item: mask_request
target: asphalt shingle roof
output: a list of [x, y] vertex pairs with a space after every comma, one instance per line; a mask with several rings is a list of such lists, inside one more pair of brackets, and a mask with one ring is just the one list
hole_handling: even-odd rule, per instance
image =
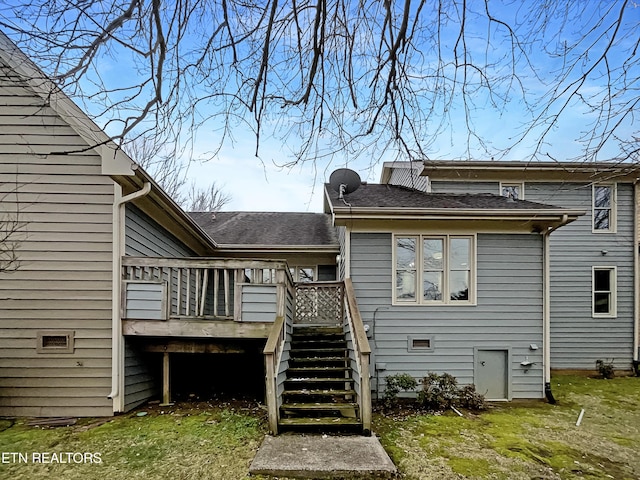
[[329, 215], [321, 213], [272, 212], [191, 212], [190, 216], [219, 244], [236, 245], [271, 245], [275, 246], [298, 245], [331, 246], [338, 245], [338, 240]]
[[[540, 203], [523, 200], [514, 200], [503, 196], [490, 194], [461, 194], [439, 193], [427, 193], [400, 186], [384, 184], [363, 184], [354, 192], [344, 195], [344, 201], [354, 208], [414, 208], [437, 209], [460, 209], [467, 210], [472, 209], [503, 210], [525, 210], [556, 209], [559, 207]], [[347, 206], [339, 198], [339, 194], [327, 184], [327, 191], [331, 202], [334, 207], [343, 207]]]

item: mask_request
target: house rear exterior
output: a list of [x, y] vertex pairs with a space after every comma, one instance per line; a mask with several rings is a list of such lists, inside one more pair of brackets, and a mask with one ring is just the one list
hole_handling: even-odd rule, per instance
[[385, 376], [406, 372], [419, 379], [428, 372], [451, 373], [463, 384], [473, 384], [490, 400], [510, 400], [516, 398], [542, 398], [550, 382], [546, 349], [549, 334], [547, 308], [548, 299], [546, 263], [549, 237], [555, 229], [578, 218], [584, 212], [537, 203], [507, 199], [498, 195], [454, 194], [430, 194], [394, 185], [363, 185], [354, 192], [341, 196], [327, 187], [327, 210], [332, 213], [341, 241], [341, 272], [352, 280], [363, 321], [368, 328], [373, 358], [372, 362], [373, 384], [379, 395], [384, 390]]
[[[405, 185], [364, 185], [345, 195], [326, 188], [324, 214], [232, 212], [187, 214], [33, 65], [0, 33], [0, 173], [3, 177], [0, 216], [18, 221], [22, 228], [13, 238], [18, 246], [19, 269], [0, 273], [0, 416], [105, 416], [129, 410], [154, 397], [170, 402], [172, 372], [177, 356], [251, 354], [264, 388], [271, 430], [308, 421], [294, 412], [301, 405], [285, 398], [305, 398], [306, 393], [295, 390], [296, 372], [324, 369], [308, 363], [299, 346], [314, 343], [296, 336], [318, 322], [329, 322], [341, 356], [324, 360], [337, 363], [344, 377], [314, 378], [314, 382], [339, 384], [344, 403], [321, 406], [366, 432], [370, 428], [371, 392], [382, 393], [386, 376], [404, 371], [420, 378], [429, 371], [450, 372], [463, 383], [475, 383], [490, 399], [541, 398], [550, 382], [549, 344], [554, 297], [550, 241], [584, 214], [584, 204], [565, 202], [556, 208], [553, 196], [539, 202], [486, 194], [486, 182], [473, 186], [474, 193], [423, 193], [434, 188], [434, 178], [417, 175], [422, 167], [412, 163], [408, 171], [391, 171], [387, 181]], [[622, 291], [629, 266], [618, 259], [615, 263], [589, 265], [600, 288], [592, 293], [598, 314], [615, 305], [615, 316], [601, 317], [614, 322], [631, 308]], [[628, 247], [619, 239], [630, 233], [623, 213], [604, 201], [592, 213], [622, 234], [597, 252], [612, 261]], [[616, 202], [630, 202], [629, 189], [621, 182], [604, 197]], [[454, 185], [467, 186], [442, 178], [447, 191]]]
[[382, 179], [403, 184], [419, 182], [423, 190], [431, 192], [500, 194], [536, 202], [549, 203], [563, 207], [584, 210], [587, 214], [550, 236], [551, 340], [551, 361], [553, 369], [594, 369], [596, 360], [613, 361], [617, 369], [627, 370], [632, 362], [638, 360], [639, 315], [638, 254], [638, 181], [639, 170], [636, 164], [610, 162], [581, 164], [549, 162], [443, 161], [435, 162], [429, 161], [418, 167], [413, 163], [386, 164]]

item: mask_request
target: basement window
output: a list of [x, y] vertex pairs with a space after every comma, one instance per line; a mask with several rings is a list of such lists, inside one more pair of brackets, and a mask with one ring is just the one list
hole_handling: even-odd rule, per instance
[[41, 331], [37, 333], [37, 342], [36, 351], [39, 353], [74, 353], [74, 331], [62, 330], [60, 331]]
[[429, 336], [424, 336], [418, 337], [408, 336], [408, 351], [412, 351], [433, 352], [433, 337]]

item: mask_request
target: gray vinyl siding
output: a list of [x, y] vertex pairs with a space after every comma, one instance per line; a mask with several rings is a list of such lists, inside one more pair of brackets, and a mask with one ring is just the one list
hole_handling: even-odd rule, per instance
[[[0, 273], [0, 416], [107, 416], [113, 414], [112, 401], [106, 398], [111, 389], [111, 280], [113, 180], [101, 175], [101, 159], [63, 120], [6, 67], [0, 66], [0, 222], [20, 209], [20, 220], [26, 224], [19, 246], [20, 269], [13, 273]], [[73, 353], [37, 353], [36, 348], [38, 331], [55, 331], [72, 330], [74, 337]]]
[[247, 322], [274, 322], [277, 314], [277, 286], [268, 284], [259, 285], [257, 284], [244, 284], [242, 287], [242, 321]]
[[[182, 257], [195, 256], [191, 250], [166, 231], [156, 222], [133, 204], [127, 203], [125, 211], [125, 255], [129, 256], [172, 257]], [[157, 382], [159, 378], [154, 372], [160, 360], [146, 355], [140, 350], [127, 346], [125, 364], [125, 410], [132, 408], [157, 395], [159, 390]], [[130, 340], [126, 340], [125, 347], [129, 344]], [[194, 287], [191, 292], [196, 292]], [[152, 315], [158, 315], [157, 311]]]
[[[477, 239], [477, 306], [392, 305], [392, 235], [387, 233], [354, 233], [351, 238], [351, 274], [358, 303], [364, 322], [368, 324], [373, 335], [375, 362], [386, 364], [386, 370], [372, 373], [379, 378], [378, 392], [384, 389], [384, 376], [404, 372], [421, 379], [427, 372], [447, 372], [456, 376], [461, 384], [474, 383], [474, 348], [510, 348], [511, 392], [513, 398], [541, 398], [543, 394], [542, 342], [543, 338], [542, 299], [542, 240], [540, 235], [518, 235], [478, 234]], [[408, 351], [409, 336], [433, 338], [433, 352]], [[526, 374], [519, 364], [527, 358], [535, 364]], [[529, 351], [531, 343], [540, 346], [537, 351]]]
[[410, 164], [409, 168], [395, 167], [392, 169], [388, 184], [401, 186], [427, 192], [429, 191], [429, 178], [425, 176], [420, 176], [423, 166], [419, 161], [416, 165]]
[[[442, 181], [437, 181], [431, 178], [431, 191], [434, 193], [446, 193], [461, 194], [465, 193], [476, 194], [500, 194], [499, 182], [464, 182]], [[525, 195], [527, 193], [525, 188]]]
[[[595, 360], [600, 359], [615, 359], [616, 368], [628, 369], [632, 358], [633, 340], [633, 308], [634, 296], [633, 273], [633, 186], [629, 184], [617, 184], [617, 233], [592, 233], [592, 189], [591, 184], [526, 183], [525, 188], [527, 200], [550, 203], [559, 206], [585, 209], [588, 214], [551, 234], [551, 345], [552, 367], [560, 369], [595, 369]], [[592, 266], [617, 266], [617, 318], [592, 318]], [[602, 255], [604, 249], [607, 253]]]
[[[634, 210], [633, 187], [632, 183], [618, 183], [617, 188], [617, 233], [592, 233], [592, 184], [575, 182], [525, 182], [524, 193], [526, 200], [587, 211], [586, 215], [554, 232], [551, 237], [551, 367], [558, 369], [594, 369], [596, 359], [614, 359], [617, 368], [627, 369], [633, 356], [633, 297], [634, 293], [633, 270], [633, 214]], [[617, 270], [617, 318], [592, 318], [592, 270], [593, 266], [615, 266]], [[432, 179], [432, 191], [456, 193], [498, 193], [499, 182], [461, 182], [439, 181]]]
[[161, 372], [161, 359], [160, 354], [154, 354], [143, 351], [133, 338], [125, 337], [124, 343], [125, 351], [125, 369], [126, 373], [125, 380], [125, 402], [124, 411], [128, 411], [145, 402], [152, 397], [158, 397], [160, 394]]
[[126, 204], [125, 223], [125, 255], [129, 256], [170, 257], [182, 257], [195, 256], [193, 252], [181, 242], [167, 232], [156, 222], [134, 205], [130, 204]]
[[157, 282], [125, 282], [124, 309], [124, 318], [133, 319], [166, 320], [168, 316], [167, 307], [165, 298], [167, 294], [165, 283]]

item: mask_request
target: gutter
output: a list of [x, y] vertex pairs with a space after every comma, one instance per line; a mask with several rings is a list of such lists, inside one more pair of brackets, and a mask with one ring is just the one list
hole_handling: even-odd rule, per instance
[[339, 244], [331, 245], [279, 245], [257, 244], [228, 244], [218, 243], [219, 253], [244, 253], [248, 252], [255, 253], [300, 253], [300, 252], [321, 254], [324, 253], [331, 254], [339, 252]]
[[542, 232], [543, 238], [543, 281], [544, 285], [543, 292], [543, 344], [544, 350], [543, 355], [544, 377], [545, 385], [544, 390], [547, 400], [552, 404], [556, 403], [551, 390], [551, 356], [550, 352], [551, 348], [550, 344], [551, 340], [550, 327], [551, 322], [550, 305], [550, 234], [557, 229], [565, 225], [569, 222], [568, 214], [564, 214], [559, 224]]
[[124, 407], [123, 397], [120, 391], [121, 375], [124, 365], [121, 360], [123, 352], [123, 346], [121, 324], [121, 303], [122, 257], [124, 253], [125, 240], [124, 235], [124, 205], [134, 200], [150, 194], [152, 187], [151, 183], [145, 181], [141, 189], [122, 197], [122, 187], [114, 181], [114, 202], [112, 208], [113, 225], [112, 232], [113, 243], [112, 254], [112, 379], [112, 389], [107, 398], [112, 399], [114, 403], [114, 412], [123, 411]]
[[562, 209], [510, 210], [504, 209], [500, 210], [472, 209], [426, 209], [404, 208], [389, 208], [381, 207], [372, 209], [366, 208], [354, 208], [350, 211], [342, 208], [332, 209], [334, 225], [342, 225], [344, 221], [363, 220], [462, 220], [485, 221], [501, 221], [505, 220], [527, 222], [543, 222], [553, 223], [567, 214], [571, 221], [584, 214], [584, 211]]
[[639, 183], [640, 179], [636, 179], [634, 183], [634, 226], [633, 245], [634, 253], [633, 257], [634, 265], [634, 314], [633, 337], [633, 364], [636, 375], [640, 375], [639, 359], [640, 351], [640, 284], [640, 254], [639, 250], [640, 246], [640, 221], [639, 217], [640, 213], [640, 187]]

